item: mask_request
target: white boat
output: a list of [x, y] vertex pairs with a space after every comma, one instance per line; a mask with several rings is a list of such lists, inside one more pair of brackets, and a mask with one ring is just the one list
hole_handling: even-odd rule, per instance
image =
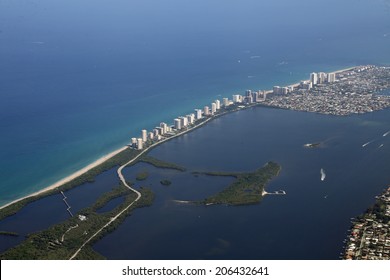
[[326, 177], [326, 174], [323, 168], [322, 167], [320, 171], [321, 175], [321, 181], [324, 181]]
[[369, 142], [368, 142], [362, 145], [362, 147], [364, 147], [370, 144], [372, 141], [371, 141]]

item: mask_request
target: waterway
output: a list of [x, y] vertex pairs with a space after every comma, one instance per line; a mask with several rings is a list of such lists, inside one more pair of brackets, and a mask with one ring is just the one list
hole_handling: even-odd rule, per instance
[[[271, 182], [267, 189], [271, 191], [282, 189], [288, 193], [284, 196], [268, 196], [258, 205], [230, 207], [224, 205], [207, 207], [173, 203], [172, 200], [189, 200], [207, 196], [207, 187], [211, 183], [192, 184], [193, 176], [189, 172], [179, 175], [187, 178], [179, 191], [173, 187], [164, 187], [156, 183], [151, 183], [152, 190], [158, 190], [155, 203], [151, 207], [138, 210], [113, 232], [95, 244], [93, 248], [110, 259], [337, 259], [342, 248], [346, 232], [350, 225], [350, 218], [359, 214], [374, 202], [374, 196], [382, 191], [390, 181], [390, 139], [381, 135], [390, 129], [390, 109], [361, 116], [339, 117], [267, 108], [253, 108], [245, 111], [236, 112], [215, 120], [202, 128], [159, 146], [149, 154], [155, 157], [185, 166], [190, 170], [243, 171], [253, 170], [270, 160], [278, 162], [283, 167], [280, 176]], [[306, 149], [303, 143], [322, 142], [321, 148]], [[322, 167], [327, 171], [326, 181], [321, 181], [319, 171]], [[367, 141], [373, 141], [369, 146], [361, 147]], [[130, 166], [125, 172], [135, 172]], [[217, 181], [227, 178], [212, 178]], [[174, 175], [170, 180], [175, 181]]]

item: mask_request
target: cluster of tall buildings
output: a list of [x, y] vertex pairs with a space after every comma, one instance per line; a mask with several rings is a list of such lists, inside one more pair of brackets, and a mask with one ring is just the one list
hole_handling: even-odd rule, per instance
[[162, 122], [159, 126], [148, 132], [146, 129], [141, 130], [141, 138], [131, 138], [131, 147], [135, 149], [140, 150], [144, 149], [147, 145], [152, 143], [154, 141], [158, 141], [167, 136], [172, 136], [176, 132], [187, 128], [195, 124], [195, 122], [204, 118], [211, 117], [215, 115], [221, 108], [230, 106], [230, 105], [239, 103], [248, 104], [264, 101], [266, 97], [266, 91], [257, 91], [247, 90], [244, 95], [237, 94], [233, 95], [233, 100], [229, 100], [228, 98], [223, 98], [221, 103], [221, 100], [216, 100], [209, 105], [204, 106], [203, 109], [195, 109], [195, 112], [184, 116], [180, 116], [174, 119], [172, 126]]
[[273, 93], [276, 94], [280, 95], [287, 94], [293, 91], [294, 91], [294, 87], [293, 86], [283, 87], [278, 86], [274, 86], [273, 89]]
[[[306, 81], [302, 81], [298, 86], [299, 89], [308, 90], [312, 89], [315, 85], [323, 84], [328, 83], [334, 83], [336, 80], [336, 74], [334, 73], [326, 73], [322, 72], [316, 73], [314, 72], [310, 74], [310, 79]], [[284, 95], [292, 92], [296, 89], [293, 84], [292, 86], [285, 87], [275, 86], [273, 88], [273, 94], [282, 95]]]
[[160, 126], [156, 127], [151, 131], [144, 130], [146, 129], [141, 130], [141, 137], [139, 138], [131, 138], [131, 147], [136, 149], [141, 150], [143, 149], [145, 144], [150, 140], [150, 141], [155, 140], [161, 140], [162, 136], [166, 134], [167, 133], [172, 131], [172, 128], [167, 124], [161, 121]]
[[[203, 110], [201, 109], [195, 109], [195, 112], [184, 116], [180, 116], [174, 119], [172, 126], [165, 123], [160, 123], [160, 126], [156, 127], [150, 132], [144, 129], [141, 132], [141, 138], [131, 138], [131, 147], [135, 149], [140, 150], [144, 149], [147, 144], [153, 141], [158, 141], [162, 139], [166, 135], [171, 135], [175, 132], [180, 130], [185, 129], [192, 125], [197, 121], [205, 117], [213, 116], [217, 111], [221, 109], [221, 100], [216, 100], [209, 106], [204, 106]], [[228, 99], [224, 97], [223, 102], [223, 106], [227, 106], [230, 105]]]
[[266, 96], [266, 92], [264, 91], [259, 90], [259, 91], [246, 90], [245, 95], [241, 95], [237, 94], [233, 95], [233, 103], [239, 103], [250, 104], [259, 102], [264, 101], [264, 100]]
[[313, 86], [321, 84], [330, 83], [334, 83], [336, 80], [336, 74], [334, 73], [326, 73], [322, 72], [316, 73], [314, 72], [310, 74], [310, 80], [301, 82], [300, 87], [302, 89], [308, 90], [312, 89]]
[[311, 82], [313, 86], [317, 84], [331, 83], [335, 82], [336, 78], [336, 77], [335, 73], [329, 73], [327, 74], [323, 72], [316, 73], [314, 72], [310, 74], [310, 82]]

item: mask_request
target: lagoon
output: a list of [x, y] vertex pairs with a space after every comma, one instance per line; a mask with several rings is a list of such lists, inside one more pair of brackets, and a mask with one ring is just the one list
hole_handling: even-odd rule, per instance
[[[207, 187], [216, 183], [202, 183], [204, 188], [197, 189], [190, 183], [179, 191], [151, 183], [152, 190], [159, 189], [154, 206], [138, 210], [113, 232], [95, 244], [93, 248], [110, 259], [337, 259], [342, 249], [342, 242], [350, 225], [350, 218], [361, 213], [374, 202], [374, 198], [390, 181], [390, 138], [381, 136], [390, 128], [390, 111], [386, 110], [369, 114], [340, 117], [258, 107], [233, 113], [214, 120], [202, 128], [159, 146], [150, 152], [151, 156], [185, 166], [191, 171], [199, 170], [222, 171], [244, 171], [253, 170], [270, 160], [278, 162], [282, 167], [281, 174], [268, 185], [267, 190], [272, 191], [283, 189], [288, 193], [284, 196], [266, 196], [259, 205], [230, 207], [222, 206], [199, 206], [176, 204], [172, 200], [192, 200], [195, 189], [198, 197], [207, 195]], [[323, 147], [316, 149], [306, 149], [303, 145], [309, 142], [321, 142]], [[320, 168], [326, 170], [326, 179], [321, 181]], [[371, 145], [361, 147], [368, 141], [373, 141]], [[175, 182], [174, 176], [169, 179]]]

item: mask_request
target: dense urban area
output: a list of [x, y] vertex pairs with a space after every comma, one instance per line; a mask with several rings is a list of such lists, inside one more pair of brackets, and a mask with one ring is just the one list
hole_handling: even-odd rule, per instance
[[[365, 113], [383, 109], [390, 107], [390, 97], [385, 95], [380, 95], [380, 92], [390, 87], [390, 67], [361, 66], [350, 70], [338, 73], [312, 73], [309, 81], [304, 81], [294, 87], [290, 87], [284, 88], [274, 87], [273, 93], [272, 97], [264, 101], [264, 104], [281, 108], [326, 114], [337, 115], [348, 115], [358, 113]], [[277, 94], [282, 90], [282, 94]]]
[[373, 207], [367, 210], [365, 214], [353, 220], [349, 235], [347, 240], [345, 240], [346, 246], [343, 255], [343, 259], [374, 260], [390, 260], [390, 186], [380, 195], [376, 197], [377, 201]]
[[194, 128], [213, 118], [225, 113], [246, 108], [251, 106], [260, 105], [302, 111], [344, 116], [346, 115], [372, 112], [390, 107], [390, 96], [380, 92], [390, 89], [390, 67], [382, 67], [367, 65], [329, 73], [320, 72], [310, 74], [310, 79], [286, 87], [275, 86], [270, 91], [260, 90], [247, 90], [244, 95], [234, 94], [231, 100], [227, 98], [216, 100], [202, 109], [195, 109], [194, 113], [175, 118], [173, 124], [169, 125], [163, 122], [151, 131], [142, 130], [140, 138], [132, 138], [130, 147], [141, 150], [155, 143]]

